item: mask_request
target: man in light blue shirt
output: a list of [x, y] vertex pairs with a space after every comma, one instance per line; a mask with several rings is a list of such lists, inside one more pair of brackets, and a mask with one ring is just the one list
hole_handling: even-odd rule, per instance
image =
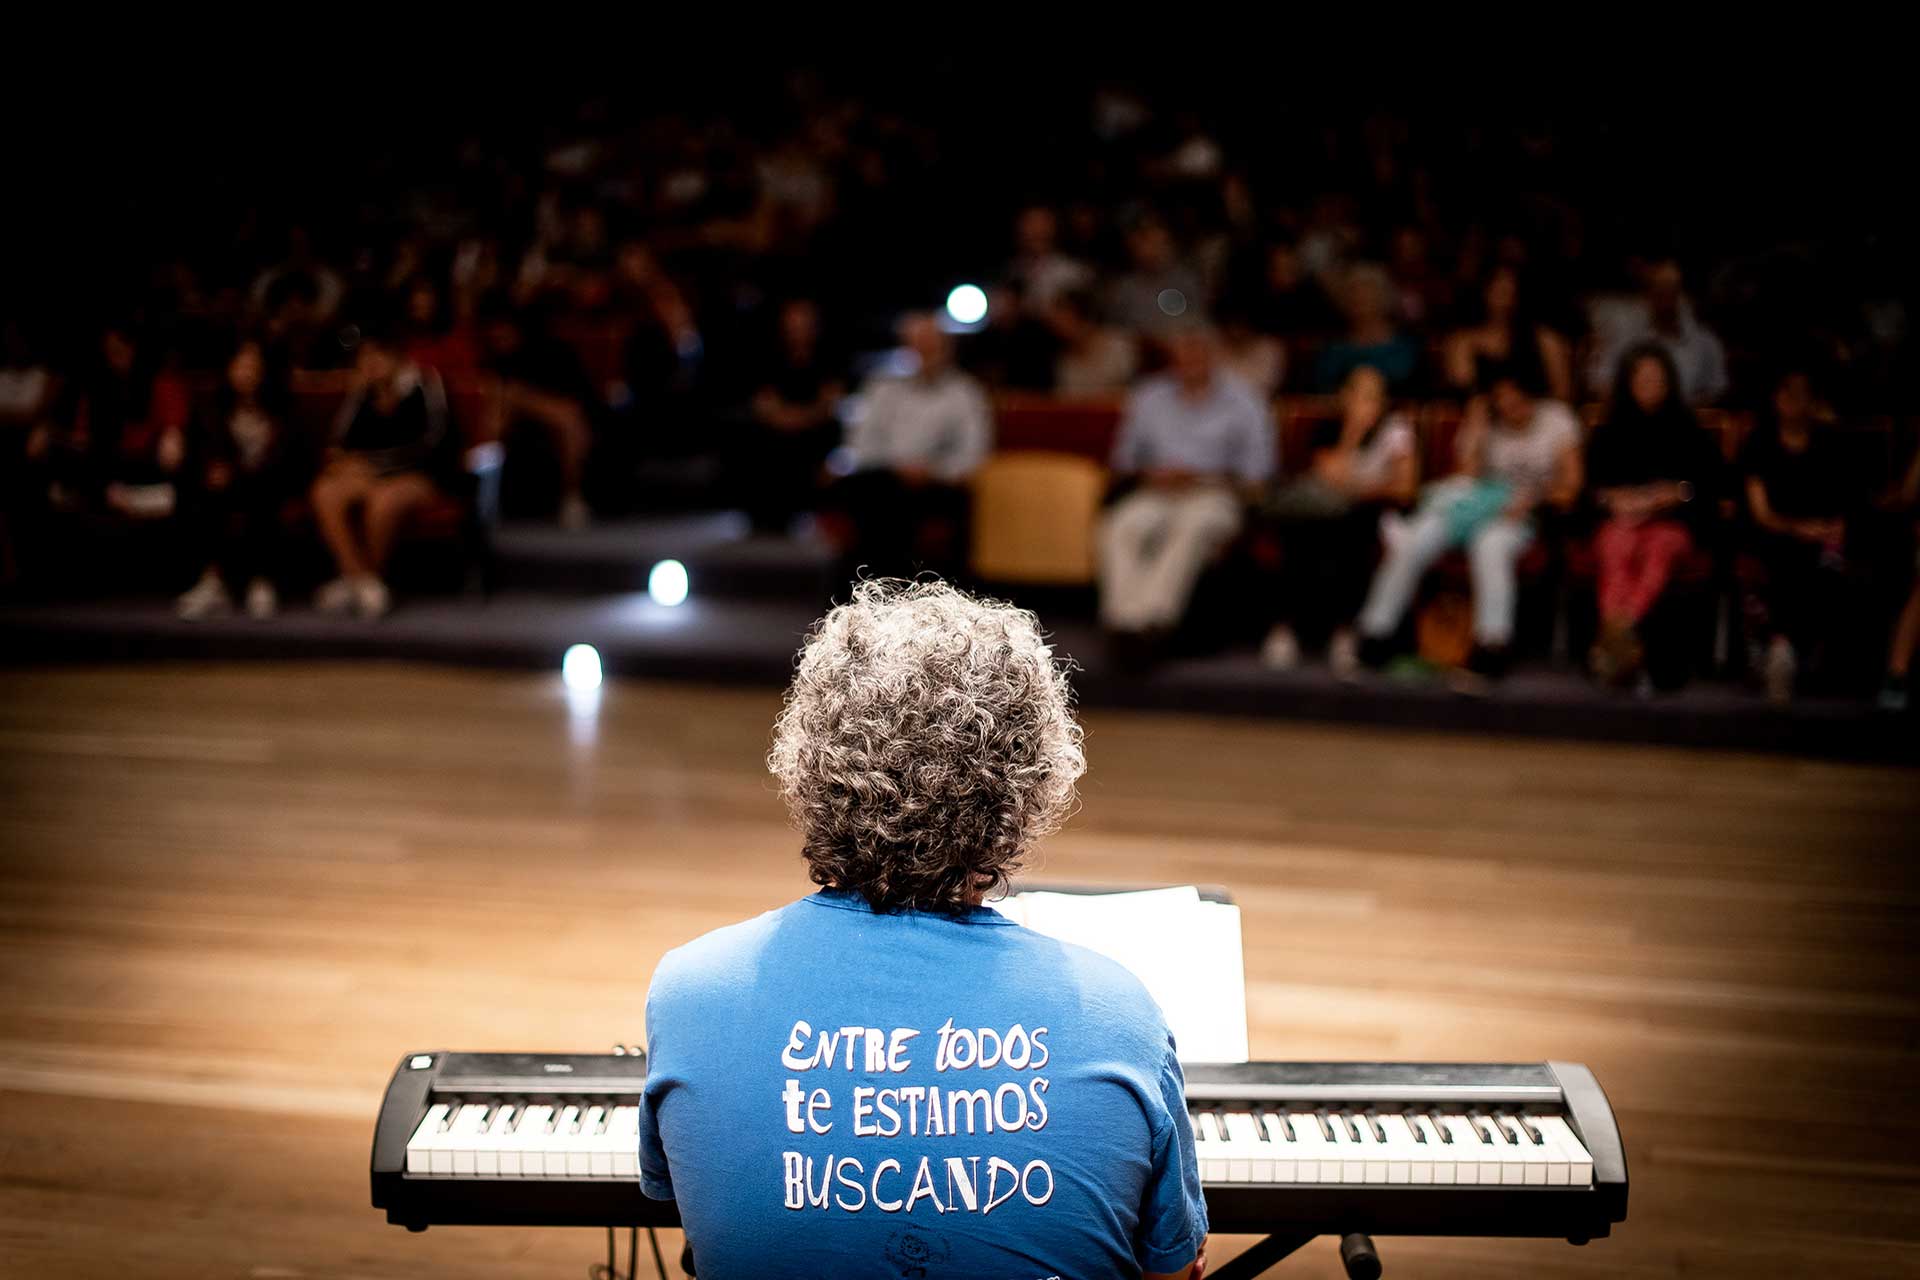
[[1028, 612], [972, 598], [942, 583], [864, 582], [816, 627], [802, 653], [769, 754], [819, 893], [670, 951], [656, 970], [647, 1004], [648, 1073], [641, 1110], [642, 1191], [676, 1201], [701, 1280], [909, 1276], [913, 1278], [1199, 1277], [1207, 1224], [1180, 1066], [1162, 1013], [1136, 979], [1104, 957], [1026, 930], [985, 905], [1037, 839], [1064, 822], [1084, 760], [1063, 674]]
[[1200, 571], [1240, 529], [1246, 501], [1271, 477], [1277, 459], [1271, 412], [1246, 385], [1219, 369], [1217, 340], [1210, 331], [1193, 327], [1174, 336], [1170, 372], [1142, 382], [1130, 399], [1112, 450], [1111, 468], [1120, 479], [1138, 481], [1137, 487], [1107, 510], [1099, 535], [1100, 617], [1109, 631], [1133, 637], [1171, 631], [1184, 613]]

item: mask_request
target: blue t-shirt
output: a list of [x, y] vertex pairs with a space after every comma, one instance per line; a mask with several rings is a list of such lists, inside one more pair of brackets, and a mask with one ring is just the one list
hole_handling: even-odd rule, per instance
[[858, 896], [828, 890], [743, 923], [713, 932], [666, 955], [655, 974], [647, 1003], [648, 1074], [641, 1114], [641, 1183], [647, 1196], [676, 1200], [702, 1280], [754, 1277], [1094, 1278], [1178, 1270], [1193, 1260], [1207, 1227], [1181, 1071], [1163, 1015], [1138, 980], [1110, 960], [1023, 928], [984, 906], [955, 917], [923, 912], [875, 913]]

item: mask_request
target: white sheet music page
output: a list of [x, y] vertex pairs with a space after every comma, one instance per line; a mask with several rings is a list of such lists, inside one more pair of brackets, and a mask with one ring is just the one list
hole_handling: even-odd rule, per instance
[[1164, 1012], [1183, 1062], [1246, 1062], [1249, 1056], [1245, 1003], [1245, 984], [1240, 913], [1237, 905], [1205, 901], [1193, 885], [1144, 891], [1103, 893], [1022, 892], [991, 906], [1035, 931], [1086, 947], [1117, 961], [1139, 978]]

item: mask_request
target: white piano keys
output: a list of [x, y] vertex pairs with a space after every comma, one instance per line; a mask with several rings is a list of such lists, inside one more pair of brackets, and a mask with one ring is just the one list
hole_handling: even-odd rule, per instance
[[1537, 1144], [1534, 1140], [1534, 1130], [1518, 1116], [1507, 1115], [1499, 1118], [1499, 1123], [1514, 1140], [1521, 1157], [1523, 1185], [1547, 1186], [1548, 1156], [1543, 1140]]
[[1224, 1136], [1219, 1130], [1214, 1114], [1208, 1110], [1193, 1115], [1193, 1129], [1198, 1170], [1203, 1182], [1222, 1182], [1227, 1180], [1227, 1164], [1224, 1149]]
[[1453, 1158], [1442, 1140], [1441, 1129], [1427, 1115], [1410, 1115], [1406, 1121], [1410, 1133], [1415, 1135], [1414, 1155], [1409, 1165], [1409, 1183], [1423, 1185], [1437, 1183], [1452, 1184], [1454, 1180]]
[[513, 1119], [517, 1113], [517, 1108], [509, 1103], [495, 1107], [485, 1131], [475, 1146], [475, 1176], [496, 1177], [500, 1174], [500, 1148], [510, 1133]]
[[[1298, 1153], [1296, 1160], [1296, 1180], [1303, 1183], [1317, 1183], [1323, 1181], [1338, 1181], [1338, 1161], [1327, 1161], [1328, 1143], [1321, 1129], [1318, 1117], [1310, 1112], [1292, 1111], [1286, 1116], [1292, 1128]], [[1333, 1164], [1333, 1178], [1323, 1178], [1322, 1174], [1328, 1162]]]
[[1540, 1116], [1534, 1118], [1535, 1124], [1541, 1129], [1543, 1136], [1568, 1162], [1568, 1185], [1583, 1186], [1591, 1185], [1593, 1180], [1592, 1157], [1562, 1116]]
[[491, 1108], [484, 1104], [465, 1104], [461, 1109], [455, 1122], [450, 1126], [447, 1137], [447, 1148], [451, 1166], [448, 1172], [455, 1176], [474, 1176], [476, 1169], [476, 1150], [482, 1139]]
[[1272, 1181], [1279, 1183], [1291, 1183], [1302, 1180], [1298, 1178], [1298, 1145], [1289, 1134], [1285, 1118], [1281, 1113], [1263, 1112], [1259, 1119], [1273, 1149], [1273, 1164]]
[[1487, 1172], [1486, 1183], [1497, 1184], [1499, 1179], [1498, 1164], [1489, 1157], [1483, 1157], [1483, 1144], [1479, 1133], [1463, 1114], [1443, 1114], [1439, 1119], [1446, 1132], [1453, 1159], [1454, 1182], [1460, 1185], [1479, 1185], [1482, 1181], [1481, 1172]]
[[408, 1174], [422, 1175], [431, 1173], [431, 1151], [439, 1135], [446, 1125], [451, 1109], [448, 1104], [435, 1104], [429, 1108], [409, 1140], [406, 1149]]
[[639, 1134], [639, 1106], [622, 1106], [615, 1108], [612, 1122], [608, 1127], [607, 1141], [612, 1153], [612, 1177], [634, 1179], [639, 1178], [638, 1148]]
[[545, 1177], [544, 1147], [547, 1132], [553, 1121], [553, 1107], [544, 1103], [526, 1107], [520, 1121], [500, 1150], [500, 1167], [502, 1176], [536, 1178]]
[[592, 1150], [607, 1118], [607, 1109], [599, 1104], [582, 1108], [577, 1127], [566, 1149], [566, 1175], [572, 1177], [592, 1176]]
[[1398, 1114], [1383, 1114], [1378, 1119], [1386, 1136], [1385, 1149], [1385, 1181], [1390, 1184], [1407, 1184], [1411, 1182], [1411, 1168], [1418, 1155], [1413, 1135], [1404, 1117]]
[[563, 1178], [567, 1176], [570, 1150], [582, 1115], [582, 1108], [576, 1104], [567, 1104], [560, 1108], [552, 1128], [547, 1133], [543, 1151], [545, 1176], [549, 1178]]
[[1254, 1113], [1235, 1111], [1225, 1116], [1229, 1148], [1229, 1181], [1273, 1182], [1273, 1160], [1269, 1142]]

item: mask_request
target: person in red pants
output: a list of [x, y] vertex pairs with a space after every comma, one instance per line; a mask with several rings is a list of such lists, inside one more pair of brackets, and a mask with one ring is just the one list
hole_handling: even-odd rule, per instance
[[1602, 519], [1594, 535], [1601, 630], [1589, 657], [1594, 676], [1606, 683], [1626, 683], [1638, 674], [1645, 654], [1640, 628], [1666, 588], [1676, 563], [1694, 547], [1698, 523], [1712, 511], [1708, 497], [1720, 466], [1716, 445], [1685, 403], [1671, 358], [1663, 348], [1651, 343], [1634, 348], [1621, 360], [1607, 417], [1589, 441], [1587, 469]]

